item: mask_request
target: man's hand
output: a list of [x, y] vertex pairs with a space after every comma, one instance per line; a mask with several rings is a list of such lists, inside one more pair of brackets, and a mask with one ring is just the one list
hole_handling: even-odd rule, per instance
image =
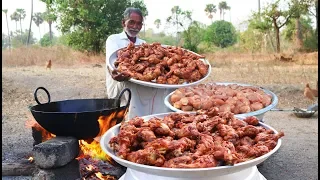
[[128, 81], [131, 77], [128, 73], [120, 72], [115, 69], [112, 71], [111, 70], [108, 65], [107, 67], [109, 72], [114, 80], [122, 82], [123, 81]]

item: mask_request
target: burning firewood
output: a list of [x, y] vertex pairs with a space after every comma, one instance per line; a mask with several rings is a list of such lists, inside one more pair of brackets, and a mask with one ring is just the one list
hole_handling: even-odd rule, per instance
[[98, 160], [90, 158], [92, 157], [87, 156], [80, 159], [79, 158], [80, 172], [82, 178], [88, 180], [96, 180], [94, 179], [100, 180], [98, 179], [105, 180], [116, 180], [121, 177], [124, 173], [125, 172], [125, 168], [117, 164], [116, 166], [112, 165], [110, 162], [106, 161]]

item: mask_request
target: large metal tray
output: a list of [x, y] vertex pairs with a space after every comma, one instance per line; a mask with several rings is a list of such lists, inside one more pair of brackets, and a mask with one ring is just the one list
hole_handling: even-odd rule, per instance
[[[273, 108], [278, 104], [278, 97], [272, 92], [262, 87], [259, 87], [247, 84], [235, 83], [228, 82], [224, 83], [218, 82], [214, 84], [221, 85], [229, 85], [234, 84], [242, 86], [250, 86], [262, 89], [265, 93], [270, 95], [272, 96], [272, 100], [271, 104], [262, 109], [255, 111], [254, 111], [247, 113], [239, 114], [235, 114], [237, 115], [245, 117], [251, 116], [255, 116], [260, 120], [262, 120], [263, 116], [266, 112], [271, 110]], [[173, 91], [165, 97], [164, 102], [165, 105], [170, 109], [175, 112], [185, 112], [172, 106], [169, 100], [174, 91]]]
[[[183, 168], [168, 168], [151, 166], [134, 163], [120, 158], [116, 155], [114, 151], [110, 148], [109, 143], [110, 139], [118, 134], [120, 128], [120, 124], [118, 124], [108, 130], [102, 137], [100, 141], [100, 144], [104, 152], [108, 155], [114, 160], [118, 163], [128, 168], [145, 173], [150, 174], [161, 176], [183, 178], [192, 178], [196, 179], [208, 177], [216, 177], [233, 173], [241, 171], [257, 165], [264, 161], [273, 154], [280, 148], [281, 144], [281, 139], [279, 139], [275, 148], [266, 154], [257, 158], [244, 162], [236, 164], [232, 166], [222, 166], [207, 168], [189, 168], [191, 169]], [[153, 117], [163, 118], [171, 113], [161, 113], [163, 114], [158, 114], [141, 117], [145, 120], [148, 120]], [[272, 130], [276, 133], [279, 133], [275, 129], [270, 126], [260, 122], [259, 125]], [[237, 118], [241, 119], [245, 118], [240, 116], [236, 116]]]
[[[211, 73], [211, 64], [205, 59], [199, 59], [201, 60], [206, 64], [208, 64], [209, 65], [208, 72], [203, 78], [197, 81], [189, 83], [177, 84], [172, 85], [170, 84], [159, 84], [155, 82], [148, 82], [139, 80], [132, 78], [131, 77], [129, 81], [140, 85], [156, 88], [170, 88], [172, 89], [184, 87], [198, 84], [208, 78]], [[117, 59], [117, 52], [123, 48], [120, 49], [112, 53], [108, 61], [108, 65], [111, 70], [117, 69], [116, 68], [114, 65], [114, 63]], [[187, 50], [188, 51], [197, 55], [200, 55], [191, 51]], [[163, 47], [167, 47], [169, 45], [162, 45]]]

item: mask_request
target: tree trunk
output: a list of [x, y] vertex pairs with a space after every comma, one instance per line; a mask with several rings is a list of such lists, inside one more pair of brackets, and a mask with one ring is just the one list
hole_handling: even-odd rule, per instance
[[222, 13], [223, 21], [224, 19], [224, 15], [225, 13], [223, 9]]
[[52, 31], [51, 26], [52, 22], [49, 21], [48, 23], [49, 25], [49, 34], [51, 45], [52, 43]]
[[260, 0], [258, 0], [258, 11], [259, 17], [259, 21], [261, 21], [261, 13]]
[[33, 0], [31, 0], [31, 17], [30, 21], [29, 30], [27, 42], [27, 46], [28, 46], [30, 39], [31, 29], [33, 14]]
[[276, 52], [279, 53], [280, 53], [280, 35], [279, 28], [277, 24], [276, 19], [273, 19], [273, 22], [276, 35]]
[[21, 41], [22, 45], [23, 43], [22, 34], [22, 30], [21, 17], [20, 19], [20, 29]]
[[38, 26], [39, 30], [39, 42], [41, 39], [41, 33], [40, 28], [41, 30], [40, 26], [41, 25]]
[[37, 170], [36, 166], [33, 162], [32, 164], [28, 163], [2, 163], [2, 176], [32, 176], [34, 172], [38, 171]]
[[295, 35], [295, 41], [296, 49], [299, 50], [302, 48], [303, 44], [301, 29], [301, 26], [300, 17], [299, 17], [295, 19], [295, 30], [296, 28]]
[[318, 0], [315, 0], [316, 16], [316, 30], [315, 31], [317, 39], [318, 37]]
[[6, 14], [6, 20], [8, 33], [9, 43], [9, 51], [10, 49], [11, 44], [10, 33], [8, 23], [7, 12]]

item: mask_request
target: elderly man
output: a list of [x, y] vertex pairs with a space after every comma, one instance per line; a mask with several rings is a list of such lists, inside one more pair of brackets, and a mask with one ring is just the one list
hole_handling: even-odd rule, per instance
[[[125, 78], [121, 74], [116, 75], [109, 72], [108, 67], [109, 63], [109, 59], [113, 52], [121, 48], [127, 47], [130, 42], [133, 42], [136, 46], [146, 42], [138, 37], [137, 36], [143, 25], [143, 17], [142, 13], [138, 8], [134, 8], [130, 7], [125, 10], [123, 14], [122, 24], [123, 28], [123, 32], [118, 34], [114, 34], [109, 36], [106, 42], [106, 61], [107, 65], [106, 76], [106, 82], [107, 92], [108, 98], [115, 98], [124, 88], [128, 88], [132, 91], [132, 96], [127, 119], [130, 119], [136, 116], [143, 116], [153, 114], [169, 112], [169, 110], [164, 104], [164, 98], [174, 89], [161, 89], [144, 86], [133, 83], [129, 81], [122, 81], [127, 78]], [[125, 103], [128, 99], [128, 96], [125, 92]]]

